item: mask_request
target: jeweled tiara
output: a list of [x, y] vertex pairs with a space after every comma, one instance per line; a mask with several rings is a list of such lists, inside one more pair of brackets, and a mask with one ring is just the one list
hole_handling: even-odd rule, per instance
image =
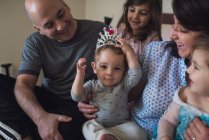
[[115, 28], [114, 30], [111, 26], [109, 27], [104, 27], [103, 30], [104, 34], [100, 33], [102, 32], [99, 33], [100, 37], [99, 39], [98, 37], [96, 48], [103, 47], [101, 46], [108, 45], [116, 45], [118, 43], [117, 40], [117, 39], [121, 37], [121, 35], [117, 33], [117, 29]]

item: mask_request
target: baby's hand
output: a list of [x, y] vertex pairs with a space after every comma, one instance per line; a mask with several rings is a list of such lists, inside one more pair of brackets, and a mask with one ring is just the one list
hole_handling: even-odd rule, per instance
[[120, 43], [114, 47], [118, 47], [121, 48], [124, 54], [127, 55], [127, 53], [131, 52], [132, 53], [133, 53], [133, 49], [131, 47], [125, 40], [126, 39], [119, 38], [116, 40]]
[[85, 71], [86, 67], [85, 62], [86, 64], [86, 59], [84, 58], [80, 58], [77, 63], [77, 74], [80, 74], [81, 76], [85, 76]]

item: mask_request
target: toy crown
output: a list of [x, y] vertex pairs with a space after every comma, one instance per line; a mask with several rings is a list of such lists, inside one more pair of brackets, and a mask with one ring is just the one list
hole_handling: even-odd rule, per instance
[[100, 33], [102, 32], [99, 33], [100, 37], [97, 41], [97, 45], [96, 48], [103, 47], [101, 46], [108, 45], [114, 45], [118, 44], [116, 40], [122, 36], [117, 33], [117, 29], [113, 29], [112, 27], [105, 27], [103, 28], [104, 34]]

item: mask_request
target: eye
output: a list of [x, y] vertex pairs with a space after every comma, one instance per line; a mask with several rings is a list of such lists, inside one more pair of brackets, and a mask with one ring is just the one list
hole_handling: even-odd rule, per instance
[[58, 13], [57, 17], [58, 19], [62, 19], [65, 15], [65, 11], [64, 10], [60, 10]]
[[195, 70], [199, 70], [199, 68], [195, 65], [193, 66]]
[[118, 71], [122, 69], [119, 67], [114, 67], [114, 70]]
[[144, 10], [140, 12], [140, 14], [145, 16], [149, 14], [149, 12]]
[[100, 65], [100, 68], [104, 70], [108, 67], [105, 65]]
[[135, 8], [133, 7], [129, 7], [129, 11], [131, 12], [135, 12]]
[[192, 61], [191, 65], [194, 70], [199, 70], [199, 67], [193, 62]]
[[47, 22], [44, 26], [45, 29], [49, 29], [53, 27], [53, 22]]
[[184, 33], [188, 33], [190, 31], [188, 29], [182, 26], [180, 26], [180, 31]]

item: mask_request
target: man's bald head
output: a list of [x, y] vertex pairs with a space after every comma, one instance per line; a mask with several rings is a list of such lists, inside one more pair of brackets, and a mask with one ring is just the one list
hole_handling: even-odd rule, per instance
[[25, 0], [25, 9], [26, 13], [30, 19], [33, 23], [35, 22], [34, 19], [34, 13], [40, 13], [41, 15], [41, 13], [44, 9], [48, 9], [46, 7], [52, 4], [60, 3], [66, 6], [67, 7], [68, 7], [64, 1], [62, 0]]

